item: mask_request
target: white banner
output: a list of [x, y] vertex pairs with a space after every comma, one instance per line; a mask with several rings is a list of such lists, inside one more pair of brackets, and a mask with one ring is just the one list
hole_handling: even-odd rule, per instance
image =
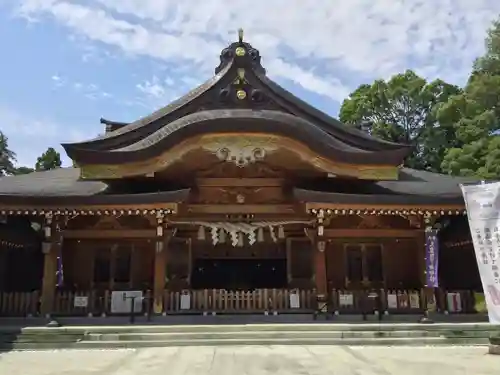
[[486, 306], [488, 310], [489, 321], [493, 324], [500, 324], [500, 182], [486, 183], [478, 185], [461, 185], [462, 191], [467, 209], [469, 224], [478, 267], [485, 296]]

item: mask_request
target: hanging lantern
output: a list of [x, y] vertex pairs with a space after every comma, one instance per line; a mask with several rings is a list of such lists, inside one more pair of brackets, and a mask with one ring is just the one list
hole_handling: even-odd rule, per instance
[[240, 232], [238, 235], [238, 247], [243, 247], [244, 245], [244, 240], [243, 233]]
[[200, 226], [198, 232], [197, 236], [198, 240], [203, 241], [206, 239], [205, 230], [206, 229], [202, 226]]
[[280, 239], [284, 239], [285, 237], [285, 233], [284, 228], [281, 224], [278, 228], [278, 238]]
[[264, 231], [262, 227], [259, 227], [257, 233], [257, 241], [260, 242], [264, 242]]

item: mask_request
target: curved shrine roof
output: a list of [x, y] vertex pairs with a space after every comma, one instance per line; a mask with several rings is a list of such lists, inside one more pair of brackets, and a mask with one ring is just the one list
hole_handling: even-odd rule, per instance
[[266, 70], [262, 67], [260, 53], [248, 43], [241, 40], [232, 44], [221, 52], [219, 65], [216, 69], [213, 77], [184, 96], [151, 114], [129, 124], [106, 120], [103, 122], [113, 126], [115, 130], [88, 141], [63, 145], [68, 155], [80, 164], [111, 164], [142, 160], [153, 156], [177, 143], [183, 138], [206, 132], [266, 132], [274, 134], [285, 134], [299, 139], [317, 150], [321, 149], [323, 156], [356, 164], [371, 164], [400, 165], [411, 150], [411, 146], [392, 143], [375, 138], [362, 131], [350, 126], [345, 125], [301, 100], [266, 76]]
[[86, 150], [85, 162], [92, 164], [98, 164], [104, 160], [110, 164], [120, 164], [138, 161], [157, 156], [191, 136], [207, 134], [215, 132], [224, 133], [246, 133], [250, 132], [263, 133], [271, 131], [274, 135], [289, 136], [306, 144], [315, 152], [322, 155], [329, 155], [339, 162], [355, 164], [376, 165], [384, 164], [399, 165], [407, 153], [407, 148], [378, 150], [370, 150], [357, 145], [344, 142], [328, 133], [323, 129], [302, 118], [281, 111], [245, 109], [216, 109], [196, 112], [192, 113], [166, 124], [154, 132], [122, 147], [109, 150]]

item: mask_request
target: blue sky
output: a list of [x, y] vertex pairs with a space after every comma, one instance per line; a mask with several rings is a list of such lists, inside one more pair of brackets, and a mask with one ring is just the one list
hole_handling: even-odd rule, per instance
[[482, 53], [485, 33], [491, 22], [500, 12], [500, 2], [496, 0], [342, 0], [323, 2], [312, 0], [223, 1], [219, 0], [26, 0], [2, 0], [0, 4], [0, 46], [4, 54], [1, 60], [0, 79], [0, 128], [9, 138], [11, 148], [18, 154], [18, 165], [33, 166], [37, 158], [48, 146], [58, 147], [68, 163], [59, 143], [90, 138], [104, 130], [98, 119], [102, 117], [118, 121], [132, 121], [173, 100], [212, 75], [221, 49], [236, 38], [236, 29], [244, 27], [246, 39], [260, 50], [269, 75], [292, 92], [335, 116], [342, 100], [361, 83], [368, 83], [377, 78], [386, 78], [410, 68], [429, 79], [442, 78], [452, 83], [463, 84], [475, 57]]

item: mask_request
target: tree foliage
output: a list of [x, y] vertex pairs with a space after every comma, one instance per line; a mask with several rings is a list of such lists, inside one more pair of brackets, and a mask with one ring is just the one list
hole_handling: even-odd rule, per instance
[[[500, 19], [494, 23], [486, 35], [486, 52], [475, 61], [465, 87], [461, 88], [439, 79], [429, 82], [411, 70], [395, 75], [387, 80], [377, 80], [371, 84], [361, 85], [343, 102], [340, 111], [340, 120], [347, 124], [361, 129], [377, 137], [394, 142], [412, 145], [414, 151], [405, 162], [406, 166], [418, 169], [457, 175], [478, 177], [486, 179], [500, 179]], [[0, 131], [0, 176], [33, 172], [29, 167], [15, 167], [16, 155], [9, 147], [7, 136]], [[38, 158], [35, 165], [35, 170], [42, 171], [61, 167], [61, 155], [51, 147]]]
[[49, 147], [41, 156], [37, 158], [37, 161], [35, 165], [35, 171], [44, 171], [59, 168], [61, 167], [62, 163], [60, 155], [53, 147]]
[[21, 175], [28, 174], [34, 172], [34, 169], [29, 167], [23, 166], [19, 166], [21, 167], [16, 167], [13, 173], [15, 175]]
[[379, 138], [398, 143], [414, 145], [414, 152], [406, 161], [406, 165], [413, 168], [434, 171], [441, 171], [441, 160], [448, 146], [456, 146], [452, 128], [440, 124], [436, 119], [435, 106], [447, 101], [449, 97], [459, 94], [462, 90], [439, 79], [429, 83], [409, 69], [404, 73], [395, 75], [387, 81], [377, 80], [371, 85], [360, 85], [343, 103], [340, 110], [340, 120], [347, 124], [360, 128]]
[[452, 97], [445, 103], [439, 106], [437, 114], [440, 121], [451, 121], [450, 126], [454, 127], [458, 145], [447, 150], [442, 165], [444, 171], [454, 175], [473, 176], [488, 179], [500, 179], [500, 138], [499, 134], [500, 128], [500, 22], [496, 21], [488, 32], [486, 40], [486, 51], [484, 55], [476, 60], [470, 77], [462, 93]]
[[14, 173], [15, 169], [14, 164], [16, 161], [16, 154], [9, 148], [7, 135], [0, 131], [0, 176], [10, 175]]

